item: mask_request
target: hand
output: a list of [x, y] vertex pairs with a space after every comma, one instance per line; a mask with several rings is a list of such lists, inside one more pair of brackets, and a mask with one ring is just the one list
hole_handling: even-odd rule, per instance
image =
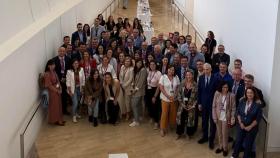
[[203, 109], [201, 104], [199, 104], [198, 107], [199, 111], [203, 111], [201, 110]]
[[214, 123], [217, 124], [217, 119], [213, 119]]
[[68, 93], [72, 98], [74, 94], [70, 92], [68, 92]]
[[114, 103], [115, 106], [116, 104], [117, 106], [118, 102], [115, 98]]
[[170, 96], [168, 97], [171, 102], [175, 101], [174, 100], [174, 97], [172, 96]]
[[245, 129], [245, 127], [243, 123], [240, 123], [240, 127], [241, 129]]
[[155, 104], [156, 102], [156, 97], [153, 97], [152, 99], [152, 103]]
[[252, 128], [251, 127], [250, 125], [244, 128], [244, 129], [249, 132]]
[[234, 117], [232, 118], [231, 119], [230, 125], [233, 126], [235, 123], [235, 118]]

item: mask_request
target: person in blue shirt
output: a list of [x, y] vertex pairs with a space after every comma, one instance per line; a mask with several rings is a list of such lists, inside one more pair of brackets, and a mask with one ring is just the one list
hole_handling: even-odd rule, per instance
[[233, 84], [233, 79], [231, 75], [230, 75], [228, 71], [228, 67], [226, 63], [222, 62], [219, 64], [219, 70], [216, 74], [215, 72], [215, 77], [220, 81], [225, 81], [229, 83], [229, 84], [231, 88]]
[[144, 40], [140, 33], [138, 29], [133, 29], [133, 34], [134, 46], [138, 48], [138, 49], [141, 48], [142, 43]]

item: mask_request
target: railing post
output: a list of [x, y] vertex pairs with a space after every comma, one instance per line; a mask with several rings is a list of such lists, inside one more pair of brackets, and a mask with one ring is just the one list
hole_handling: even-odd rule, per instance
[[188, 23], [187, 28], [187, 33], [189, 36], [189, 20], [188, 22], [187, 25]]
[[178, 7], [178, 13], [177, 11], [178, 17], [178, 24], [179, 22], [179, 15], [180, 11]]
[[110, 5], [110, 15], [112, 15], [112, 8], [111, 10], [112, 2]]
[[195, 29], [195, 41], [194, 39], [195, 43], [197, 43], [196, 38], [197, 40], [197, 33]]
[[183, 30], [184, 26], [184, 17], [182, 17], [182, 34], [184, 34], [184, 28]]
[[20, 146], [21, 154], [21, 158], [24, 158], [24, 135], [22, 134], [20, 134]]

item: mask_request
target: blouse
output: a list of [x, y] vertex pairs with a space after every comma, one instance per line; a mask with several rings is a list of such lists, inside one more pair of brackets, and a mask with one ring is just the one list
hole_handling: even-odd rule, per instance
[[[170, 81], [167, 75], [166, 74], [162, 76], [159, 81], [159, 84], [163, 86], [166, 92], [169, 96], [175, 96], [175, 93], [177, 89], [180, 84], [180, 81], [177, 75], [173, 77], [174, 78]], [[171, 102], [161, 91], [160, 98], [163, 100], [167, 102]]]
[[154, 71], [148, 71], [148, 75], [147, 79], [148, 89], [150, 89], [152, 87], [157, 87], [159, 81], [162, 75], [160, 71], [152, 72]]

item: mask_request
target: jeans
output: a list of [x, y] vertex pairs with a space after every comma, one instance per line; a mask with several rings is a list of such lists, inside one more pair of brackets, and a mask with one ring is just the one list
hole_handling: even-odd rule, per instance
[[77, 111], [80, 99], [81, 99], [81, 96], [80, 87], [76, 87], [73, 95], [72, 98], [73, 105], [72, 106], [72, 115], [75, 116], [77, 115]]
[[132, 104], [132, 108], [134, 119], [135, 122], [139, 122], [139, 119], [142, 112], [142, 104], [143, 96], [139, 96], [141, 97], [132, 97], [132, 102], [131, 100]]
[[[91, 106], [88, 106], [88, 112], [89, 116], [93, 115], [94, 118], [97, 118], [98, 117], [99, 107], [99, 99], [95, 99], [95, 103], [94, 101]], [[93, 105], [94, 104], [96, 105]]]
[[128, 5], [128, 0], [123, 0], [123, 7], [126, 7], [127, 9]]

